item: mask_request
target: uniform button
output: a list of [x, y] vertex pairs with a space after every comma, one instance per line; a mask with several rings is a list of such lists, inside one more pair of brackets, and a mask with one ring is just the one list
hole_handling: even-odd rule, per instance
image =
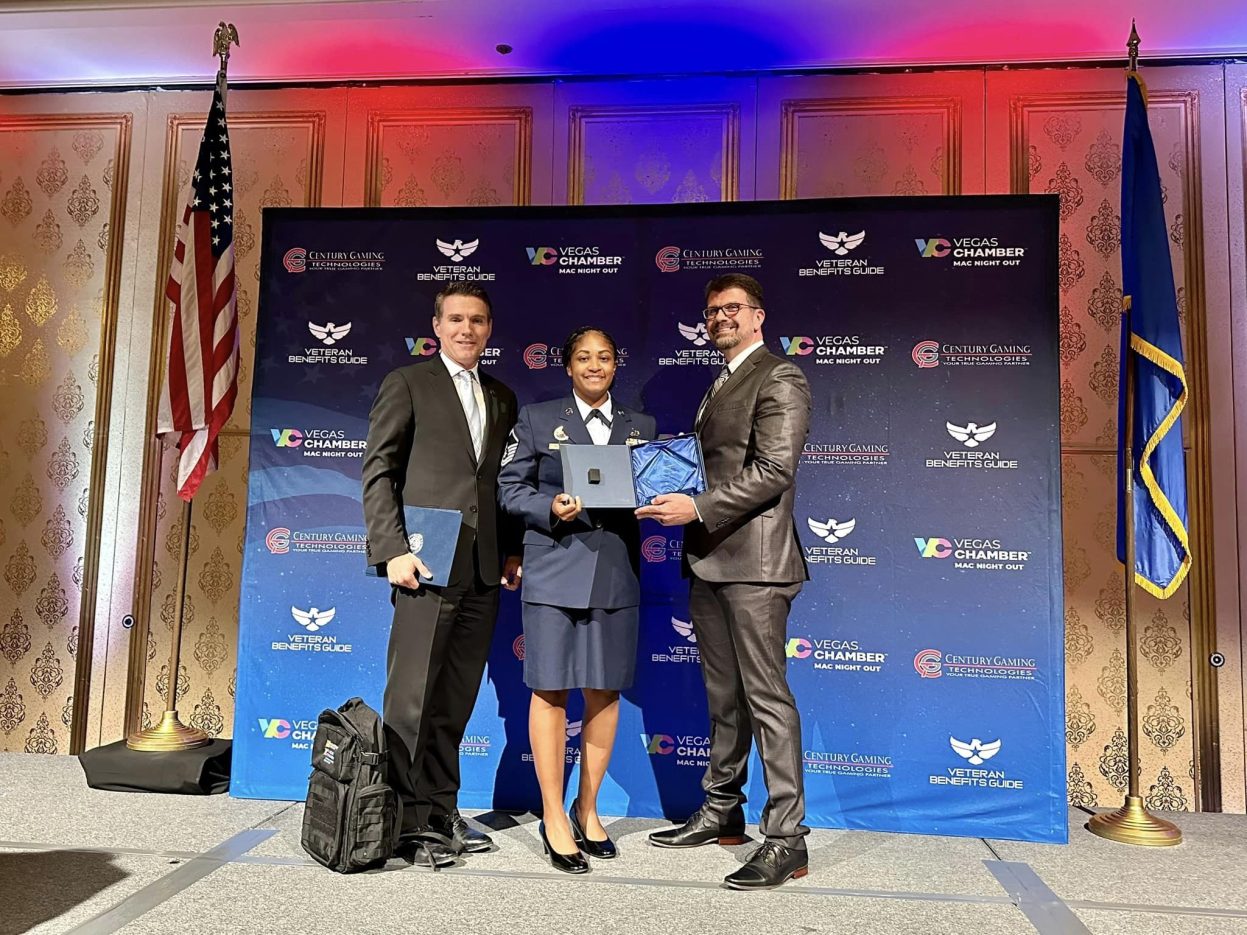
[[602, 522], [600, 521], [595, 521], [594, 525], [596, 529], [601, 529], [602, 527]]
[[479, 512], [477, 506], [474, 505], [470, 507], [470, 512], [475, 513]]

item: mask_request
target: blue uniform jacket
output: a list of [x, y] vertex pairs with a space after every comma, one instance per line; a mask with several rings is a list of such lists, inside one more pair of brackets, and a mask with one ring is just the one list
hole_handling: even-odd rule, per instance
[[[572, 608], [614, 609], [639, 605], [639, 524], [630, 509], [583, 511], [571, 524], [556, 520], [550, 509], [553, 498], [565, 490], [558, 443], [593, 444], [573, 396], [523, 406], [513, 430], [498, 479], [499, 502], [504, 511], [523, 520], [525, 524], [523, 562], [522, 597], [525, 602]], [[657, 427], [653, 417], [615, 404], [610, 444], [624, 444], [630, 439], [653, 440]]]

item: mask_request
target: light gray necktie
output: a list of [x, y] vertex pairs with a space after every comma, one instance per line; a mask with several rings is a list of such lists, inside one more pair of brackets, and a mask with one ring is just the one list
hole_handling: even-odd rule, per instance
[[482, 415], [476, 397], [474, 386], [475, 378], [473, 372], [463, 369], [456, 377], [460, 399], [465, 413], [476, 459], [479, 461], [483, 442], [483, 424]]

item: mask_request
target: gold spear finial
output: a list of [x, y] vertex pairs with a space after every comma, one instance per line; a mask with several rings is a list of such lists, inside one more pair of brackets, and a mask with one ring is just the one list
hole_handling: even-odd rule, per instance
[[1140, 38], [1137, 31], [1134, 19], [1132, 17], [1132, 25], [1130, 35], [1128, 39], [1127, 46], [1129, 58], [1128, 70], [1131, 72], [1136, 72], [1138, 63], [1138, 54], [1140, 42]]

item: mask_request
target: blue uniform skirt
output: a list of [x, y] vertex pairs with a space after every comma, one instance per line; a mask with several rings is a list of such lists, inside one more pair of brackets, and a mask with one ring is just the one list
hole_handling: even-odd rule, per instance
[[640, 609], [635, 606], [610, 610], [567, 608], [541, 604], [522, 603], [522, 616], [524, 635], [524, 683], [531, 689], [547, 691], [582, 688], [621, 691], [631, 687], [635, 673]]

